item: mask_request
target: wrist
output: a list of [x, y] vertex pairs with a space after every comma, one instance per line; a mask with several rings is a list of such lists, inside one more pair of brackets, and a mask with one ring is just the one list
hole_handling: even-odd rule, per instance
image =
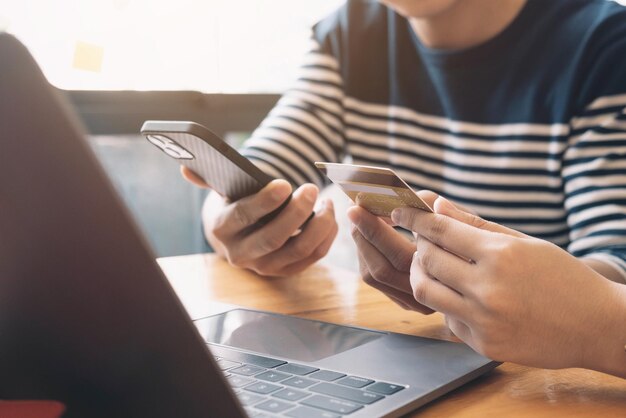
[[225, 257], [225, 253], [222, 243], [213, 235], [213, 229], [217, 218], [226, 204], [224, 200], [218, 193], [211, 191], [207, 196], [203, 204], [201, 218], [202, 216], [202, 226], [205, 237], [212, 249], [220, 256]]
[[585, 326], [594, 329], [594, 333], [585, 340], [580, 342], [585, 345], [581, 367], [621, 377], [626, 378], [626, 326], [626, 286], [607, 280], [603, 282], [602, 297], [597, 300], [598, 304], [595, 310], [595, 321], [589, 321]]

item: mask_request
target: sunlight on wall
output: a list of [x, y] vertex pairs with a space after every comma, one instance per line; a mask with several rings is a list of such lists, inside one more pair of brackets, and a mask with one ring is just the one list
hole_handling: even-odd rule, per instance
[[19, 37], [30, 49], [52, 83], [66, 89], [195, 90], [207, 92], [274, 92], [283, 90], [294, 76], [295, 70], [306, 47], [311, 25], [338, 7], [344, 0], [295, 1], [291, 0], [0, 0], [0, 30], [5, 29]]
[[[20, 38], [30, 49], [52, 83], [64, 89], [143, 90], [194, 90], [206, 92], [279, 92], [289, 87], [306, 46], [310, 26], [342, 4], [342, 0], [35, 0], [0, 0], [0, 30], [7, 30]], [[626, 0], [617, 0], [625, 5]]]

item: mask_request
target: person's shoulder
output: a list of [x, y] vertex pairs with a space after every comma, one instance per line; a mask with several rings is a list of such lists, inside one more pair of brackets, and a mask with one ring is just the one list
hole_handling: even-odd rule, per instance
[[539, 33], [540, 37], [550, 37], [544, 40], [550, 45], [557, 43], [564, 47], [581, 47], [598, 46], [614, 40], [620, 40], [626, 32], [626, 7], [612, 0], [528, 0], [527, 9], [529, 9], [531, 18], [537, 25], [527, 29]]
[[623, 17], [626, 12], [626, 7], [615, 0], [559, 0], [564, 2], [573, 9], [585, 15], [587, 19], [592, 21], [596, 19], [599, 23], [603, 21], [607, 18], [614, 16], [621, 16]]
[[580, 57], [579, 66], [580, 88], [579, 101], [579, 108], [584, 108], [597, 99], [606, 96], [620, 95], [626, 93], [626, 7], [612, 0], [567, 0], [568, 11], [566, 21], [568, 30], [566, 34], [570, 36], [570, 41], [576, 44], [577, 53]]
[[626, 32], [626, 6], [620, 4], [613, 0], [568, 0], [568, 6], [571, 10], [569, 14], [569, 24], [576, 27], [586, 37], [590, 40], [601, 43], [617, 40], [621, 40]]

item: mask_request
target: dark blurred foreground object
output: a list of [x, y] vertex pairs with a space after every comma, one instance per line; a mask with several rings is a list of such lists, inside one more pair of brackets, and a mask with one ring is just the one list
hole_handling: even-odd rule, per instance
[[209, 351], [156, 262], [86, 142], [70, 111], [47, 82], [26, 49], [10, 35], [0, 34], [0, 176], [0, 361], [0, 398], [10, 400], [51, 399], [61, 401], [67, 408], [66, 417], [245, 417], [244, 413], [226, 384]]

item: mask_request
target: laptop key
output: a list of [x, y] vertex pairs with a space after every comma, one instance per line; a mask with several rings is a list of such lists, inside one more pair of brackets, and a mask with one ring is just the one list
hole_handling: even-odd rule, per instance
[[245, 390], [261, 394], [268, 394], [276, 391], [282, 389], [282, 387], [277, 385], [270, 384], [270, 383], [261, 382], [257, 382], [253, 384], [245, 387]]
[[384, 396], [378, 394], [331, 383], [321, 383], [309, 388], [310, 391], [344, 399], [364, 404], [371, 404], [384, 398]]
[[247, 406], [251, 406], [262, 401], [266, 399], [265, 397], [252, 393], [244, 391], [243, 391], [236, 394], [238, 398], [242, 405]]
[[288, 363], [285, 361], [271, 358], [252, 354], [235, 351], [228, 351], [227, 355], [220, 355], [222, 359], [227, 359], [233, 361], [250, 364], [261, 367], [266, 368], [273, 368]]
[[362, 388], [374, 382], [375, 381], [370, 379], [354, 376], [348, 376], [341, 379], [335, 382], [343, 385], [352, 387], [357, 388]]
[[245, 386], [253, 382], [255, 380], [241, 376], [236, 375], [232, 375], [227, 378], [227, 379], [232, 388], [240, 388]]
[[284, 411], [296, 405], [285, 402], [278, 400], [268, 400], [255, 406], [256, 408], [270, 412], [275, 413], [279, 413]]
[[385, 395], [390, 395], [405, 389], [405, 386], [398, 385], [382, 382], [377, 382], [365, 388], [366, 390], [378, 393]]
[[255, 376], [256, 379], [272, 382], [277, 382], [283, 380], [292, 376], [292, 375], [271, 370], [269, 370]]
[[246, 376], [249, 376], [257, 374], [261, 372], [265, 371], [265, 369], [255, 366], [251, 365], [244, 365], [242, 366], [234, 369], [230, 369], [229, 372]]
[[281, 382], [282, 384], [293, 387], [303, 389], [308, 387], [318, 382], [315, 381], [310, 379], [298, 377], [293, 377], [291, 378]]
[[319, 371], [312, 373], [309, 377], [324, 381], [329, 381], [327, 382], [333, 381], [346, 376], [346, 374], [332, 371], [324, 370], [319, 370]]
[[281, 366], [276, 369], [283, 372], [284, 372], [302, 376], [307, 375], [311, 373], [319, 370], [318, 368], [302, 365], [292, 363], [288, 363]]
[[363, 405], [349, 401], [332, 398], [320, 395], [315, 395], [300, 402], [301, 404], [318, 408], [341, 414], [349, 414], [354, 412], [359, 409], [363, 408]]
[[300, 400], [310, 395], [310, 393], [294, 389], [286, 388], [273, 394], [272, 396], [282, 399], [291, 401], [295, 402]]
[[241, 363], [231, 361], [223, 359], [221, 359], [217, 361], [217, 363], [219, 368], [224, 371], [225, 370], [235, 367], [241, 366]]
[[341, 416], [330, 412], [312, 408], [304, 406], [302, 406], [287, 412], [285, 415], [292, 418], [341, 418]]

